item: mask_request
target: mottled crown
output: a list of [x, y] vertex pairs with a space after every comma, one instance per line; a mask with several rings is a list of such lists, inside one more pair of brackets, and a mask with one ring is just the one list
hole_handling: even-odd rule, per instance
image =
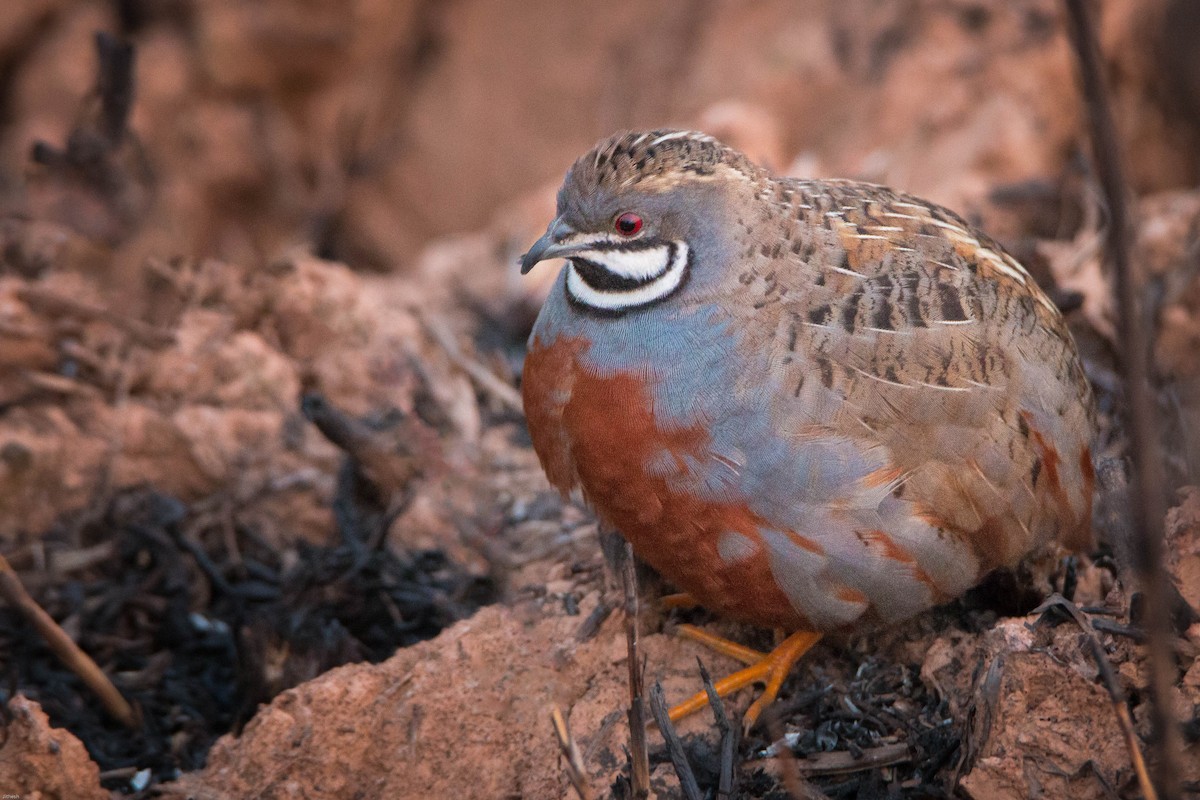
[[740, 152], [703, 133], [683, 130], [661, 130], [621, 133], [602, 141], [572, 165], [567, 181], [579, 186], [595, 186], [613, 188], [624, 188], [657, 181], [672, 182], [679, 177], [690, 175], [699, 177], [718, 176], [725, 170], [753, 180], [763, 172]]

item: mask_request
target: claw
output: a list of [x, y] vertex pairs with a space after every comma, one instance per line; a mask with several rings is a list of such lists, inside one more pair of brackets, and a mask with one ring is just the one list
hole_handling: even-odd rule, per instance
[[[708, 633], [689, 625], [680, 625], [679, 632], [682, 636], [704, 644], [712, 649], [750, 665], [714, 683], [717, 696], [723, 697], [760, 680], [766, 684], [764, 691], [748, 708], [743, 718], [743, 729], [748, 732], [758, 720], [761, 714], [776, 698], [784, 680], [797, 660], [801, 657], [821, 639], [821, 634], [804, 631], [794, 633], [769, 653], [765, 654]], [[674, 722], [706, 706], [708, 702], [707, 694], [702, 691], [670, 709], [670, 719]]]

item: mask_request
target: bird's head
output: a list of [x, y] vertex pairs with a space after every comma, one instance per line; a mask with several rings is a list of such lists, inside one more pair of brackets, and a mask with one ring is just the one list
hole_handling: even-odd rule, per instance
[[567, 258], [566, 291], [571, 302], [593, 312], [616, 314], [656, 304], [682, 290], [696, 266], [720, 250], [729, 198], [761, 176], [761, 170], [738, 152], [703, 134], [689, 131], [660, 130], [619, 134], [603, 141], [573, 164], [558, 195], [557, 216], [521, 260], [522, 273], [549, 258]]

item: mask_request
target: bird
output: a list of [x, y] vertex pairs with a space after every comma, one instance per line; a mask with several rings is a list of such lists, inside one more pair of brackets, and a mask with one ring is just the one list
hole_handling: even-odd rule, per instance
[[[664, 129], [616, 133], [573, 162], [558, 193], [556, 216], [519, 262], [523, 274], [548, 259], [566, 259], [531, 331], [520, 385], [532, 444], [549, 482], [565, 495], [578, 489], [603, 526], [620, 532], [636, 554], [696, 603], [730, 619], [789, 632], [781, 644], [766, 655], [684, 625], [684, 632], [748, 664], [716, 684], [722, 696], [759, 681], [767, 687], [743, 717], [748, 729], [775, 698], [792, 665], [826, 633], [895, 623], [960, 596], [992, 573], [1048, 548], [1091, 549], [1096, 407], [1075, 343], [1060, 311], [1022, 265], [993, 240], [945, 207], [872, 183], [778, 177], [737, 150], [699, 131]], [[670, 711], [675, 720], [706, 703], [699, 693]]]

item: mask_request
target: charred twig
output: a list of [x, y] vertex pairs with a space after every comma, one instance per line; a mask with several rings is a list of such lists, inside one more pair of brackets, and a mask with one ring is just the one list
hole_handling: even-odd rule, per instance
[[1093, 631], [1094, 621], [1090, 620], [1075, 604], [1055, 593], [1032, 613], [1042, 613], [1052, 608], [1060, 608], [1065, 611], [1082, 631], [1088, 642], [1089, 648], [1107, 690], [1135, 771], [1144, 800], [1158, 800], [1159, 795], [1150, 779], [1133, 726], [1125, 696], [1103, 647]]
[[708, 672], [701, 661], [697, 660], [704, 688], [718, 728], [721, 734], [721, 767], [718, 784], [717, 800], [727, 800], [733, 796], [736, 777], [736, 766], [735, 759], [740, 728], [730, 723], [722, 700], [718, 695]]
[[438, 464], [438, 439], [422, 424], [397, 412], [393, 417], [374, 426], [343, 413], [319, 394], [309, 393], [301, 398], [301, 411], [328, 440], [346, 453], [346, 459], [339, 471], [337, 493], [334, 509], [339, 530], [348, 544], [358, 550], [358, 559], [345, 575], [347, 579], [365, 564], [368, 554], [381, 546], [392, 523], [407, 509], [415, 494], [414, 486], [417, 479], [426, 475], [429, 467]]
[[176, 537], [178, 545], [190, 554], [199, 568], [209, 579], [213, 586], [226, 595], [234, 596], [238, 593], [225, 577], [221, 569], [208, 554], [200, 543], [192, 538], [187, 531], [182, 531]]
[[77, 171], [105, 189], [111, 177], [107, 160], [108, 155], [122, 143], [127, 133], [127, 123], [134, 98], [134, 46], [101, 31], [95, 37], [97, 56], [97, 75], [93, 93], [97, 104], [71, 134], [64, 149], [59, 150], [44, 142], [35, 142], [31, 156], [36, 162], [49, 167], [67, 168]]
[[613, 603], [606, 598], [602, 598], [598, 604], [579, 627], [576, 633], [576, 642], [586, 642], [595, 636], [614, 609]]
[[1098, 39], [1086, 0], [1065, 0], [1068, 31], [1078, 61], [1088, 115], [1096, 171], [1105, 196], [1110, 217], [1106, 233], [1106, 258], [1114, 273], [1120, 335], [1118, 340], [1130, 411], [1129, 442], [1134, 475], [1129, 499], [1134, 527], [1133, 565], [1146, 598], [1148, 649], [1152, 677], [1151, 714], [1157, 747], [1156, 774], [1163, 800], [1176, 800], [1179, 796], [1179, 732], [1169, 708], [1173, 661], [1167, 645], [1169, 611], [1164, 587], [1162, 530], [1165, 516], [1165, 472], [1157, 451], [1159, 440], [1149, 370], [1150, 336], [1139, 303], [1130, 263], [1131, 224], [1127, 206], [1128, 188], [1123, 176], [1117, 137], [1104, 83]]
[[124, 138], [134, 98], [134, 47], [102, 32], [96, 34], [96, 43], [99, 65], [96, 90], [101, 104], [98, 121], [100, 132], [111, 142], [118, 143]]
[[581, 756], [572, 735], [568, 724], [558, 707], [554, 706], [551, 711], [551, 718], [560, 751], [565, 760], [565, 768], [568, 777], [580, 800], [592, 800], [594, 795], [588, 783]]
[[423, 472], [423, 462], [418, 452], [418, 448], [407, 443], [391, 442], [383, 430], [376, 429], [342, 412], [326, 400], [321, 394], [309, 393], [301, 399], [301, 410], [305, 417], [317, 427], [328, 440], [348, 455], [367, 478], [382, 492], [395, 492], [404, 490], [412, 480]]
[[[1119, 608], [1112, 608], [1104, 606], [1090, 605], [1088, 606], [1081, 606], [1080, 610], [1091, 617], [1100, 617], [1105, 618], [1110, 617], [1114, 618], [1123, 616], [1126, 610]], [[1097, 621], [1093, 619], [1093, 624]]]
[[1146, 641], [1146, 635], [1144, 630], [1131, 626], [1123, 625], [1112, 620], [1102, 618], [1100, 619], [1091, 619], [1091, 625], [1095, 630], [1119, 636], [1123, 636], [1131, 639], [1135, 642], [1141, 644]]
[[650, 792], [648, 751], [646, 737], [646, 717], [643, 678], [638, 649], [638, 601], [636, 567], [632, 547], [626, 540], [622, 553], [620, 566], [624, 587], [625, 615], [630, 706], [628, 713], [630, 736], [631, 781], [634, 797], [647, 798]]
[[97, 696], [110, 714], [127, 727], [137, 729], [139, 725], [137, 714], [91, 657], [81, 650], [53, 619], [28, 593], [6, 559], [0, 554], [0, 596], [22, 612], [55, 653]]
[[688, 800], [702, 800], [702, 796], [678, 735], [670, 719], [669, 712], [660, 682], [656, 681], [650, 691], [650, 702], [653, 715], [666, 743], [668, 753], [678, 777], [683, 795]]
[[[33, 162], [41, 166], [39, 183], [56, 191], [73, 225], [82, 227], [87, 234], [115, 246], [146, 220], [154, 196], [154, 176], [151, 164], [136, 137], [127, 126], [134, 98], [135, 52], [132, 44], [102, 32], [96, 34], [97, 73], [92, 89], [83, 101], [64, 145], [59, 147], [44, 141], [35, 141], [29, 154]], [[98, 200], [104, 206], [101, 213], [86, 210]]]

